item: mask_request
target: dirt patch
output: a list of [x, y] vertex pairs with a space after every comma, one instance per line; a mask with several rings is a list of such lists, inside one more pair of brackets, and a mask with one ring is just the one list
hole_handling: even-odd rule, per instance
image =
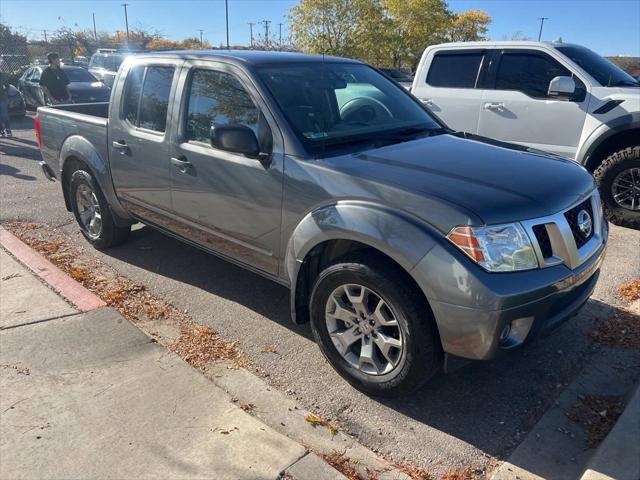
[[618, 291], [619, 295], [627, 302], [632, 302], [640, 299], [640, 277], [620, 287]]
[[619, 397], [609, 396], [585, 395], [579, 397], [577, 402], [567, 414], [567, 418], [573, 422], [581, 425], [587, 435], [586, 443], [588, 448], [597, 448], [613, 427], [615, 423], [624, 410], [624, 405]]
[[640, 316], [625, 310], [618, 309], [612, 317], [599, 322], [596, 326], [589, 334], [590, 338], [595, 341], [602, 344], [613, 347], [636, 348], [640, 348]]
[[486, 477], [485, 470], [472, 466], [468, 466], [461, 469], [451, 470], [447, 471], [442, 477], [442, 480], [484, 480]]
[[[3, 223], [4, 227], [37, 251], [70, 276], [97, 295], [109, 306], [115, 308], [128, 320], [196, 368], [202, 368], [217, 360], [233, 361], [234, 365], [246, 366], [250, 363], [235, 343], [221, 338], [215, 331], [197, 324], [185, 313], [147, 291], [145, 286], [134, 282], [122, 276], [81, 248], [74, 246], [72, 242], [63, 232], [48, 226], [32, 223]], [[178, 336], [169, 336], [168, 332], [179, 332]]]

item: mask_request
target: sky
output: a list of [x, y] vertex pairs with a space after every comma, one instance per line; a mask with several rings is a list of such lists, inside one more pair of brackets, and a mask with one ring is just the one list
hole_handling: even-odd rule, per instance
[[[42, 39], [44, 28], [50, 33], [64, 26], [73, 28], [92, 29], [92, 13], [95, 13], [98, 31], [125, 31], [123, 2], [127, 2], [130, 29], [141, 26], [147, 29], [156, 30], [172, 40], [199, 36], [202, 28], [204, 39], [215, 45], [223, 44], [225, 40], [225, 0], [0, 0], [0, 20], [32, 39]], [[566, 42], [582, 44], [603, 55], [627, 55], [640, 56], [640, 0], [449, 0], [448, 5], [454, 12], [477, 8], [485, 11], [494, 19], [487, 35], [494, 40], [509, 38], [516, 32], [531, 39], [538, 39], [539, 17], [548, 17], [544, 24], [542, 40], [555, 40], [559, 37]], [[270, 20], [271, 38], [278, 35], [278, 23], [282, 23], [283, 39], [287, 34], [287, 14], [291, 6], [297, 4], [296, 0], [229, 0], [230, 44], [250, 44], [250, 28], [248, 23]], [[253, 32], [264, 32], [264, 25], [256, 24]]]

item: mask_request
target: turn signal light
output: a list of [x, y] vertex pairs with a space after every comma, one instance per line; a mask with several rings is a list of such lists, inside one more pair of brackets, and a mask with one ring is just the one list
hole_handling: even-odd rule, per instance
[[484, 253], [478, 241], [473, 232], [472, 228], [467, 226], [461, 226], [453, 229], [446, 237], [466, 254], [478, 263], [485, 261]]

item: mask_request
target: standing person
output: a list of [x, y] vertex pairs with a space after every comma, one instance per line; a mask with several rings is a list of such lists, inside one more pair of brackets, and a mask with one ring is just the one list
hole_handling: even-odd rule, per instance
[[47, 55], [49, 65], [42, 73], [39, 83], [46, 97], [53, 104], [70, 101], [71, 98], [68, 86], [70, 82], [66, 74], [60, 67], [60, 59], [58, 53], [52, 52]]
[[8, 107], [9, 94], [10, 86], [8, 82], [8, 78], [5, 72], [5, 61], [0, 56], [0, 136], [5, 137], [11, 137], [12, 135], [9, 116]]

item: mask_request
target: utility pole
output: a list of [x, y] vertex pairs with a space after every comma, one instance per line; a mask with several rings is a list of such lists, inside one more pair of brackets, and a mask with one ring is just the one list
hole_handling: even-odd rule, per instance
[[279, 49], [282, 50], [282, 23], [278, 23], [279, 29]]
[[543, 29], [544, 21], [549, 19], [549, 17], [539, 17], [538, 20], [540, 20], [540, 26], [538, 40], [539, 42], [541, 39], [542, 31]]
[[126, 30], [127, 42], [127, 46], [129, 45], [129, 41], [130, 39], [129, 34], [128, 19], [127, 6], [130, 4], [125, 3], [121, 5], [124, 7], [125, 17]]
[[97, 34], [96, 24], [95, 17], [95, 13], [92, 13], [93, 21], [94, 38], [96, 41], [96, 43], [98, 39]]
[[256, 23], [254, 22], [248, 22], [248, 24], [250, 27], [250, 45], [252, 49], [254, 45], [253, 36], [253, 25]]
[[265, 45], [266, 49], [269, 49], [269, 24], [272, 22], [269, 20], [263, 20], [263, 22], [265, 29]]
[[44, 38], [45, 43], [48, 43], [47, 36], [47, 30], [45, 30], [47, 29], [43, 30]]
[[228, 0], [225, 0], [225, 7], [226, 27], [226, 36], [227, 50], [231, 49], [230, 48], [229, 43], [229, 26], [228, 7]]
[[199, 30], [200, 34], [200, 43], [201, 49], [205, 48], [203, 46], [203, 30], [201, 29]]

